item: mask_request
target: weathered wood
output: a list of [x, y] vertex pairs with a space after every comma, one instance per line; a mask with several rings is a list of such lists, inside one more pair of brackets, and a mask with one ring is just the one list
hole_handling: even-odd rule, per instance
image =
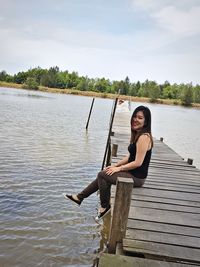
[[123, 247], [122, 242], [118, 242], [116, 245], [116, 255], [124, 255], [123, 251]]
[[200, 194], [200, 189], [188, 186], [189, 187], [185, 186], [177, 185], [176, 186], [172, 185], [168, 185], [161, 183], [146, 183], [145, 188], [154, 189], [166, 190], [179, 192], [194, 193]]
[[116, 245], [117, 242], [121, 242], [125, 235], [128, 217], [130, 205], [132, 191], [133, 185], [133, 180], [129, 178], [127, 178], [119, 177], [117, 181], [116, 190], [115, 201], [114, 203], [113, 214], [111, 222], [109, 240], [108, 245], [108, 249], [109, 253], [115, 253]]
[[[127, 229], [126, 235], [126, 239], [138, 240], [142, 241], [146, 241], [159, 243], [170, 244], [168, 245], [186, 246], [191, 248], [195, 248], [199, 249], [200, 247], [200, 238], [192, 236], [187, 236], [183, 234], [183, 235], [178, 234], [174, 233], [166, 233], [162, 232], [162, 233], [154, 231], [143, 230], [131, 229]], [[186, 243], [187, 241], [187, 245]]]
[[112, 147], [112, 157], [116, 157], [117, 156], [118, 146], [117, 144], [113, 144]]
[[194, 207], [191, 210], [191, 208], [188, 204], [187, 206], [179, 205], [172, 203], [174, 204], [159, 203], [155, 201], [153, 202], [145, 201], [141, 201], [135, 200], [134, 199], [133, 204], [132, 203], [130, 204], [136, 206], [134, 207], [152, 208], [150, 209], [164, 210], [181, 212], [185, 212], [195, 214], [200, 214], [200, 206]]
[[189, 158], [188, 159], [187, 161], [189, 165], [192, 165], [193, 163], [193, 159]]
[[176, 200], [185, 200], [196, 201], [200, 203], [200, 194], [196, 193], [190, 194], [192, 193], [182, 192], [178, 192], [174, 191], [166, 190], [153, 189], [144, 187], [145, 188], [134, 188], [134, 195], [137, 194], [147, 196], [151, 196], [160, 197], [160, 196], [173, 199]]
[[108, 135], [107, 139], [106, 146], [103, 159], [102, 166], [101, 170], [103, 170], [105, 164], [106, 158], [107, 157], [108, 159], [108, 157], [107, 153], [109, 148], [110, 148], [110, 140], [112, 129], [114, 119], [115, 115], [116, 108], [118, 99], [117, 97], [114, 102], [113, 109], [111, 114], [110, 123]]
[[198, 265], [193, 265], [187, 264], [187, 265], [179, 263], [169, 262], [154, 260], [150, 259], [146, 259], [134, 257], [118, 255], [105, 254], [105, 253], [101, 256], [98, 267], [194, 267]]
[[125, 251], [127, 251], [135, 253], [141, 253], [147, 257], [153, 257], [162, 258], [169, 261], [173, 261], [192, 262], [199, 265], [200, 263], [200, 256], [199, 249], [192, 248], [185, 246], [177, 246], [160, 243], [143, 241], [133, 240], [127, 239], [123, 239], [123, 247]]
[[132, 218], [140, 220], [156, 222], [173, 224], [194, 227], [199, 227], [200, 229], [200, 225], [199, 214], [188, 213], [182, 212], [162, 210], [158, 210], [149, 208], [138, 207], [132, 206], [131, 205], [129, 214], [129, 218]]
[[131, 229], [135, 230], [136, 229], [151, 231], [153, 232], [156, 231], [161, 234], [164, 233], [174, 233], [180, 235], [184, 235], [186, 239], [188, 235], [189, 236], [200, 237], [200, 233], [199, 228], [198, 228], [187, 226], [176, 225], [163, 223], [147, 221], [138, 220], [132, 219], [128, 219], [127, 228], [128, 230]]
[[200, 206], [199, 202], [192, 201], [188, 199], [174, 199], [162, 197], [152, 196], [136, 195], [132, 195], [132, 200], [137, 200], [153, 202], [158, 203], [170, 204], [175, 205], [173, 204], [177, 205], [184, 206], [182, 207], [187, 206], [191, 208], [192, 211], [193, 207], [196, 208]]
[[86, 125], [86, 131], [88, 128], [89, 122], [92, 110], [95, 98], [93, 98], [90, 109], [87, 122]]

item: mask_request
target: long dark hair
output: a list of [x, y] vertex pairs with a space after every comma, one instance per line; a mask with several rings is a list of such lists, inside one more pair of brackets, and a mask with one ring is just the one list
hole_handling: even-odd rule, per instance
[[[153, 145], [153, 139], [151, 131], [151, 113], [148, 107], [144, 106], [140, 105], [142, 106], [138, 106], [134, 111], [132, 115], [130, 123], [131, 123], [131, 143], [137, 142], [138, 139], [142, 134], [147, 133], [149, 134], [151, 141], [152, 147]], [[144, 122], [144, 126], [139, 132], [132, 129], [132, 125], [134, 117], [136, 117], [136, 114], [140, 111], [142, 111], [144, 116], [145, 121]]]

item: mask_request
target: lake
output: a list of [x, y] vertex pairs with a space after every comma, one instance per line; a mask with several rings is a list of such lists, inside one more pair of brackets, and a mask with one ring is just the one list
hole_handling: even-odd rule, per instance
[[[0, 158], [1, 167], [0, 172], [1, 185], [0, 196], [0, 260], [1, 266], [48, 266], [91, 266], [102, 244], [102, 226], [95, 223], [93, 217], [96, 213], [98, 198], [96, 194], [85, 200], [81, 207], [77, 207], [63, 198], [62, 193], [66, 192], [71, 193], [78, 192], [91, 181], [95, 178], [101, 167], [107, 138], [109, 123], [113, 100], [96, 98], [89, 125], [88, 132], [85, 129], [92, 98], [79, 96], [56, 94], [4, 88], [0, 88], [0, 137], [1, 141]], [[152, 110], [152, 127], [154, 137], [158, 138], [163, 137], [166, 143], [185, 159], [194, 158], [194, 164], [200, 169], [200, 110], [191, 108], [143, 103]], [[142, 103], [132, 103], [133, 109]]]

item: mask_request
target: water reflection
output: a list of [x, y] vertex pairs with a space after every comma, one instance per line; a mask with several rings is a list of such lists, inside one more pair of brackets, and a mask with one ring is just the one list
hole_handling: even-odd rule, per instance
[[107, 248], [109, 236], [110, 227], [111, 219], [111, 214], [110, 212], [103, 218], [103, 222], [102, 223], [100, 232], [101, 234], [99, 251], [102, 252], [107, 251]]

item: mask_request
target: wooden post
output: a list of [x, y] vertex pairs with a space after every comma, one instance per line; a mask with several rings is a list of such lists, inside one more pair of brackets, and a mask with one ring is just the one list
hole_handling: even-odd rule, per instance
[[188, 159], [187, 161], [189, 165], [192, 165], [193, 163], [193, 159], [189, 158]]
[[112, 127], [114, 119], [116, 108], [118, 100], [118, 98], [116, 98], [114, 102], [114, 104], [113, 109], [111, 114], [110, 125], [108, 134], [106, 146], [104, 154], [104, 156], [101, 169], [102, 171], [104, 168], [106, 157], [110, 143], [110, 138], [112, 130]]
[[117, 157], [118, 145], [117, 144], [113, 144], [112, 147], [112, 157]]
[[127, 226], [128, 216], [130, 207], [132, 190], [133, 188], [133, 179], [129, 178], [118, 177], [117, 182], [116, 188], [115, 199], [113, 210], [112, 218], [111, 222], [109, 238], [108, 245], [108, 252], [111, 253], [115, 253], [116, 249], [117, 242], [121, 242], [125, 235]]
[[164, 138], [162, 137], [160, 137], [160, 141], [163, 142]]
[[108, 148], [107, 152], [106, 165], [107, 166], [111, 165], [111, 145], [110, 142]]
[[86, 126], [86, 131], [88, 128], [89, 122], [92, 110], [95, 98], [93, 98], [92, 103], [90, 109], [88, 118]]

